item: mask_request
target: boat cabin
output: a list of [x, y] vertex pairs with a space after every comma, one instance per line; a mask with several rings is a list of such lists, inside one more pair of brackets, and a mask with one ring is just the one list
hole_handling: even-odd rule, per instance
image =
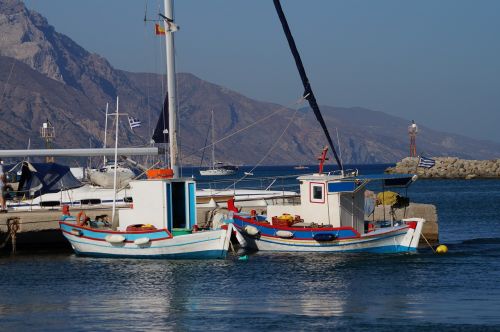
[[365, 233], [365, 194], [367, 183], [374, 181], [381, 181], [384, 188], [397, 187], [406, 188], [417, 179], [417, 176], [409, 174], [374, 174], [361, 176], [353, 174], [346, 176], [320, 173], [305, 175], [298, 177], [300, 184], [300, 205], [268, 205], [267, 210], [268, 218], [291, 215], [296, 223], [300, 218], [300, 224], [294, 223], [294, 226], [307, 226], [311, 224], [322, 225], [332, 227], [352, 227], [361, 234]]
[[298, 177], [300, 184], [300, 205], [274, 205], [268, 206], [267, 212], [268, 216], [279, 216], [284, 214], [288, 214], [299, 217], [306, 224], [328, 225], [331, 227], [340, 227], [347, 226], [352, 227], [361, 232], [364, 230], [364, 194], [366, 181], [362, 181], [352, 178], [346, 178], [340, 175], [318, 174], [311, 174]]
[[192, 229], [197, 222], [196, 211], [196, 184], [192, 179], [158, 179], [138, 180], [130, 181], [130, 193], [134, 200], [132, 208], [119, 210], [119, 231], [125, 231], [127, 227], [141, 223], [151, 225], [158, 229], [167, 229], [172, 232], [175, 229]]

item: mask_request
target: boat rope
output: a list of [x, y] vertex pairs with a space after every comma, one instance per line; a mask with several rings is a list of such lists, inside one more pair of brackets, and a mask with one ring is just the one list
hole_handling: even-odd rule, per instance
[[[261, 165], [262, 163], [276, 147], [283, 137], [288, 130], [290, 126], [293, 122], [294, 121], [299, 110], [298, 107], [293, 114], [285, 128], [283, 130], [279, 137], [276, 139], [274, 143], [271, 147], [266, 153], [259, 161], [248, 173], [252, 173], [255, 169]], [[234, 186], [241, 181], [245, 179], [249, 175], [245, 174], [231, 185]], [[225, 188], [225, 190], [229, 189], [231, 186], [229, 186]]]
[[1, 96], [0, 97], [0, 107], [1, 107], [6, 91], [7, 87], [9, 84], [14, 68], [16, 61], [16, 59], [13, 59], [13, 60], [9, 74], [6, 81], [4, 85], [4, 88]]
[[[217, 140], [210, 144], [196, 150], [192, 153], [188, 155], [184, 156], [184, 158], [188, 158], [197, 154], [202, 151], [230, 138], [248, 129], [253, 127], [258, 124], [270, 118], [275, 115], [284, 111], [288, 110], [293, 107], [296, 107], [301, 104], [307, 99], [303, 96], [287, 106], [283, 106], [278, 109], [270, 114], [258, 120], [257, 120], [242, 128]], [[295, 113], [298, 111], [296, 109]]]
[[421, 235], [422, 237], [434, 253], [436, 253], [435, 249], [434, 249], [430, 243], [426, 238], [422, 232]]

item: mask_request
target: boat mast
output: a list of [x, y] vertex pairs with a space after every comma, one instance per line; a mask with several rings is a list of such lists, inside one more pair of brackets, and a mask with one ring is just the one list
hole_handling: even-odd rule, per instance
[[170, 166], [173, 171], [173, 177], [178, 179], [179, 175], [177, 139], [177, 117], [176, 84], [175, 63], [174, 40], [173, 32], [177, 29], [172, 27], [174, 18], [173, 15], [173, 0], [164, 0], [165, 15], [164, 22], [166, 44], [167, 72], [167, 86], [169, 115], [169, 126], [168, 131], [169, 137], [170, 159]]
[[[108, 118], [108, 109], [109, 103], [106, 103], [105, 119], [105, 123], [104, 138], [103, 148], [106, 148], [107, 142], [107, 136]], [[105, 166], [107, 162], [106, 160], [106, 156], [103, 156], [103, 166]]]
[[214, 118], [214, 113], [212, 108], [211, 113], [211, 117], [212, 135], [212, 169], [215, 169], [215, 135]]
[[116, 211], [116, 203], [117, 171], [118, 147], [118, 140], [119, 118], [119, 98], [117, 95], [116, 100], [116, 121], [115, 140], [115, 144], [114, 165], [113, 186], [113, 190], [114, 196], [113, 195], [112, 216], [112, 225], [114, 222]]
[[328, 142], [331, 148], [339, 168], [343, 171], [342, 162], [338, 156], [334, 145], [329, 133], [325, 122], [323, 118], [318, 105], [307, 76], [301, 59], [290, 29], [279, 0], [273, 0], [276, 10], [289, 45], [305, 90], [303, 96], [309, 103], [316, 117], [322, 128]]

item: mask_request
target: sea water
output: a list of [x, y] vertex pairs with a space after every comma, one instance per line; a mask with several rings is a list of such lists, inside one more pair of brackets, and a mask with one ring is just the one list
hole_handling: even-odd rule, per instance
[[[449, 252], [439, 256], [426, 247], [416, 254], [322, 254], [252, 253], [247, 261], [241, 261], [232, 255], [227, 260], [199, 261], [177, 261], [85, 258], [75, 256], [72, 252], [56, 253], [22, 253], [0, 256], [0, 331], [101, 331], [218, 330], [222, 331], [317, 330], [411, 331], [500, 330], [500, 217], [498, 210], [500, 199], [500, 180], [418, 180], [407, 192], [412, 201], [437, 205], [441, 243], [448, 244]], [[291, 167], [269, 167], [254, 171], [255, 176], [293, 174]], [[368, 173], [383, 170], [382, 166], [362, 166], [361, 171]]]

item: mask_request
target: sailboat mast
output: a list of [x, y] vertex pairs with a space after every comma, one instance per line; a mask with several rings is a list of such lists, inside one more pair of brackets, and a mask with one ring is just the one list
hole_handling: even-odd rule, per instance
[[273, 0], [275, 7], [291, 51], [293, 56], [305, 90], [303, 95], [306, 100], [308, 100], [309, 104], [322, 128], [324, 133], [333, 153], [340, 170], [343, 170], [342, 162], [338, 156], [334, 145], [329, 133], [325, 122], [321, 113], [304, 68], [302, 61], [285, 16], [279, 0]]
[[212, 135], [212, 169], [215, 169], [215, 135], [214, 116], [214, 112], [212, 108], [211, 113], [211, 117]]
[[[108, 108], [109, 104], [107, 103], [106, 102], [105, 120], [104, 138], [103, 148], [106, 148], [107, 142], [107, 136], [108, 118]], [[106, 156], [103, 156], [103, 166], [105, 166], [107, 162], [106, 160]]]
[[170, 158], [170, 166], [174, 173], [173, 177], [178, 179], [179, 175], [177, 139], [177, 118], [176, 83], [175, 62], [174, 41], [174, 37], [173, 33], [175, 29], [171, 29], [169, 20], [174, 21], [173, 12], [173, 0], [164, 0], [165, 13], [166, 19], [164, 19], [165, 37], [166, 41], [167, 75], [167, 88], [168, 96], [169, 118], [169, 125], [168, 132], [169, 136]]

